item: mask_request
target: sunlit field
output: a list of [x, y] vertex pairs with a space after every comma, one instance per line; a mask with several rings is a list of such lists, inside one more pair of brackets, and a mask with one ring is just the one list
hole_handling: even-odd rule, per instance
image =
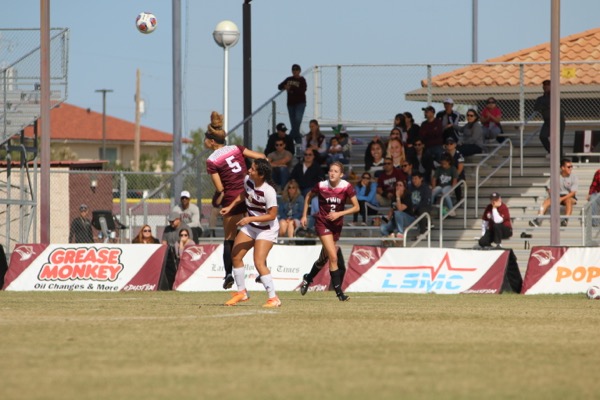
[[351, 302], [340, 303], [332, 292], [279, 293], [284, 305], [276, 310], [262, 309], [267, 294], [252, 291], [250, 301], [235, 307], [221, 306], [230, 297], [227, 292], [195, 293], [157, 292], [122, 293], [38, 292], [0, 292], [0, 364], [3, 398], [8, 399], [370, 399], [428, 398], [435, 399], [543, 398], [548, 399], [597, 398], [600, 389], [594, 360], [600, 344], [600, 301], [589, 300], [583, 295], [554, 296], [490, 295], [421, 295], [351, 294]]

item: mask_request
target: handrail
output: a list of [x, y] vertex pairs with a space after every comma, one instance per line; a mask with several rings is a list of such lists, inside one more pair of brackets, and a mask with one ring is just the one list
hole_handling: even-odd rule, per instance
[[[479, 201], [479, 187], [483, 185], [486, 182], [498, 171], [508, 162], [509, 164], [509, 186], [512, 186], [512, 162], [513, 148], [512, 141], [508, 138], [507, 138], [502, 142], [490, 153], [477, 164], [475, 174], [475, 202], [474, 211], [475, 217], [479, 217], [478, 205]], [[509, 147], [509, 155], [508, 159], [503, 160], [497, 167], [480, 182], [480, 168], [493, 156], [498, 153], [500, 149], [508, 145]]]
[[[410, 224], [405, 228], [403, 242], [403, 246], [406, 247], [408, 235], [409, 231], [418, 224], [421, 219], [426, 218], [427, 220], [427, 240], [428, 244], [427, 247], [430, 248], [431, 246], [431, 217], [429, 213], [425, 212], [420, 215]], [[417, 240], [409, 247], [414, 247], [423, 240], [417, 237]]]
[[[443, 221], [447, 218], [449, 213], [457, 209], [462, 204], [464, 208], [463, 213], [463, 228], [466, 228], [467, 220], [467, 194], [468, 189], [467, 184], [465, 180], [461, 180], [453, 186], [449, 192], [440, 196], [439, 215], [439, 247], [441, 248], [443, 245]], [[452, 208], [453, 209], [448, 210], [448, 214], [444, 216], [442, 211], [444, 202], [446, 198], [456, 191], [459, 186], [464, 186], [464, 193], [462, 199], [457, 202]]]

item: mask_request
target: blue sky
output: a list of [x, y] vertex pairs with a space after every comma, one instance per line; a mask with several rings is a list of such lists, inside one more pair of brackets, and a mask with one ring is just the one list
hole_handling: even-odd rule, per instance
[[[331, 0], [253, 0], [252, 5], [253, 107], [257, 107], [275, 93], [277, 84], [289, 74], [291, 64], [298, 63], [305, 69], [317, 64], [450, 63], [467, 63], [471, 61], [471, 0], [437, 0], [421, 1], [371, 0], [367, 2]], [[141, 124], [169, 132], [173, 131], [172, 112], [171, 31], [172, 6], [169, 0], [51, 0], [51, 26], [71, 28], [68, 103], [102, 112], [101, 96], [95, 89], [107, 88], [115, 91], [107, 95], [107, 113], [134, 122], [135, 73], [138, 67], [142, 73], [142, 95], [147, 105]], [[242, 0], [182, 0], [184, 76], [184, 137], [190, 131], [207, 125], [211, 109], [222, 112], [223, 50], [215, 44], [211, 34], [219, 21], [232, 19], [242, 31]], [[479, 57], [481, 61], [549, 41], [551, 0], [479, 0]], [[596, 0], [563, 0], [561, 12], [561, 37], [600, 26], [600, 2]], [[39, 27], [39, 0], [18, 0], [0, 12], [0, 28]], [[242, 119], [242, 39], [230, 52], [229, 127]], [[149, 11], [157, 15], [159, 26], [153, 34], [141, 35], [134, 27], [135, 16], [141, 11]]]

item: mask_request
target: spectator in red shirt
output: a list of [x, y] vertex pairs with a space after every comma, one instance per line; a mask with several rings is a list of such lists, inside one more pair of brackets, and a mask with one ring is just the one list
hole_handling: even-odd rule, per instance
[[587, 200], [593, 204], [591, 206], [593, 219], [592, 220], [592, 226], [596, 227], [600, 225], [600, 216], [597, 215], [600, 213], [600, 168], [595, 173], [591, 184], [589, 190]]
[[496, 191], [490, 195], [490, 202], [484, 211], [482, 218], [482, 235], [479, 241], [479, 246], [483, 247], [487, 247], [491, 246], [491, 242], [496, 243], [497, 247], [501, 247], [502, 239], [506, 239], [512, 237], [512, 226], [508, 207], [503, 203], [500, 195]]
[[425, 146], [427, 152], [431, 155], [434, 160], [439, 162], [441, 154], [443, 153], [444, 133], [444, 129], [441, 120], [435, 117], [435, 109], [431, 106], [423, 108], [425, 119], [422, 123], [419, 132], [419, 136], [422, 140]]
[[377, 183], [377, 193], [376, 198], [379, 205], [383, 207], [387, 207], [390, 206], [392, 201], [395, 197], [395, 182], [402, 181], [406, 182], [406, 175], [400, 169], [394, 168], [392, 159], [386, 156], [384, 163], [384, 167], [382, 173], [379, 175]]

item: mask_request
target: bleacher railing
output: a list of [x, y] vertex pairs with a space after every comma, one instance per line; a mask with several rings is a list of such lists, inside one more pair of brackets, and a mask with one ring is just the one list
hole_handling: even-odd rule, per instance
[[[453, 185], [450, 191], [441, 195], [439, 202], [439, 247], [442, 248], [443, 246], [443, 235], [444, 231], [443, 226], [444, 220], [449, 217], [449, 214], [453, 211], [457, 210], [462, 204], [463, 208], [463, 228], [467, 228], [467, 207], [468, 189], [466, 181], [461, 180], [454, 185]], [[452, 208], [448, 210], [446, 214], [443, 213], [444, 206], [446, 198], [450, 198], [452, 195], [456, 195], [456, 189], [462, 186], [463, 193], [462, 198], [455, 203]]]
[[[475, 171], [475, 195], [474, 216], [479, 217], [478, 203], [479, 205], [479, 188], [484, 184], [501, 169], [508, 164], [509, 172], [508, 176], [509, 182], [509, 186], [512, 186], [512, 171], [513, 147], [511, 139], [506, 138], [503, 142], [498, 145], [494, 150], [486, 155], [477, 165]], [[509, 157], [501, 161], [487, 176], [480, 178], [480, 171], [482, 167], [504, 147], [509, 146]]]

